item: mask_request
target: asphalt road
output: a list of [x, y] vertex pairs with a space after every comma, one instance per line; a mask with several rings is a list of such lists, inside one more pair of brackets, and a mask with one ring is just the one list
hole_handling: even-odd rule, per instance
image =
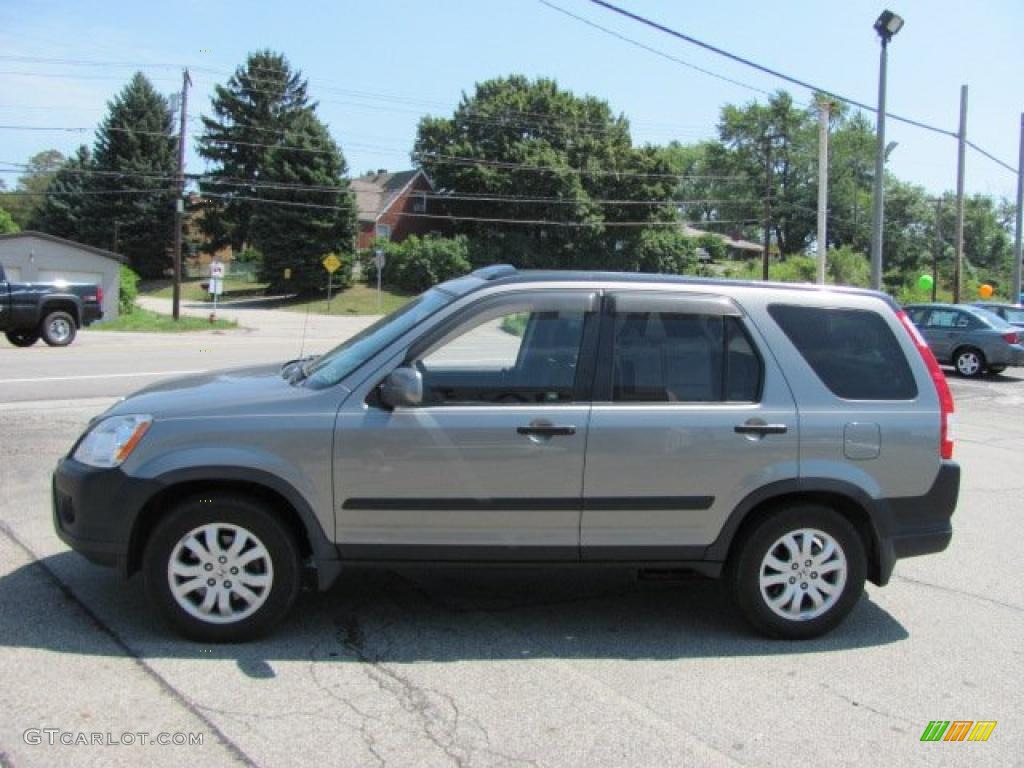
[[[133, 376], [0, 386], [0, 767], [97, 765], [576, 766], [1024, 765], [1024, 561], [1020, 556], [1024, 478], [1024, 374], [977, 382], [953, 381], [959, 413], [957, 455], [965, 470], [952, 547], [940, 555], [901, 561], [891, 585], [868, 591], [845, 625], [825, 639], [796, 644], [768, 641], [749, 633], [716, 583], [696, 578], [661, 582], [637, 581], [631, 572], [595, 569], [489, 570], [348, 570], [328, 594], [305, 594], [285, 624], [269, 639], [245, 645], [204, 647], [171, 636], [147, 603], [139, 579], [126, 582], [65, 549], [51, 530], [48, 473], [88, 420], [116, 396], [156, 379], [143, 374], [285, 358], [298, 352], [235, 332], [224, 337], [123, 337], [115, 344], [87, 334], [69, 350], [0, 350], [0, 380], [129, 373]], [[35, 727], [118, 738], [141, 731], [203, 734], [202, 746], [68, 745], [26, 744], [24, 732]], [[999, 721], [987, 743], [920, 743], [925, 726], [934, 719]]]

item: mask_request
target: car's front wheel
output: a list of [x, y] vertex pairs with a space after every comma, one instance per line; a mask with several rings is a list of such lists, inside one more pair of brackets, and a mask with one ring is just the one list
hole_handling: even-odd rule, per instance
[[812, 504], [803, 504], [769, 513], [744, 534], [727, 570], [737, 607], [751, 625], [764, 634], [785, 639], [807, 639], [826, 633], [839, 624], [853, 608], [862, 593], [866, 572], [865, 548], [859, 534], [848, 520], [831, 508]]
[[205, 642], [229, 642], [249, 640], [268, 631], [284, 617], [298, 596], [301, 578], [299, 550], [291, 533], [265, 505], [249, 498], [218, 493], [190, 498], [174, 507], [154, 531], [145, 548], [143, 566], [147, 590], [171, 626], [187, 638]]
[[39, 338], [39, 334], [34, 331], [29, 331], [20, 330], [16, 331], [9, 331], [5, 333], [6, 337], [11, 344], [17, 347], [29, 347], [35, 344]]

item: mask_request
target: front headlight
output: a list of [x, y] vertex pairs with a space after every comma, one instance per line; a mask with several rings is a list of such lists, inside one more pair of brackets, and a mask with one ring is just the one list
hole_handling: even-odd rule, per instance
[[126, 415], [106, 418], [94, 425], [80, 442], [73, 454], [75, 460], [94, 467], [107, 468], [119, 466], [132, 452], [152, 423], [152, 417], [148, 415]]

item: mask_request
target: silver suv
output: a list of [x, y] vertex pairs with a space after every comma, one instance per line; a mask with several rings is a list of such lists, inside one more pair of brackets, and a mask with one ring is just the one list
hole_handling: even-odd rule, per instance
[[325, 590], [349, 563], [619, 564], [634, 568], [683, 568], [726, 579], [741, 613], [761, 632], [785, 638], [809, 638], [834, 628], [859, 600], [865, 579], [884, 586], [897, 558], [940, 551], [949, 544], [960, 479], [949, 431], [954, 403], [925, 340], [885, 294], [857, 290], [608, 273], [526, 272], [496, 265], [437, 286], [326, 354], [316, 358], [179, 379], [141, 390], [94, 420], [57, 468], [53, 480], [53, 521], [62, 540], [95, 562], [116, 566], [126, 576], [141, 570], [152, 599], [176, 630], [202, 641], [235, 641], [265, 632], [289, 611], [305, 579]]

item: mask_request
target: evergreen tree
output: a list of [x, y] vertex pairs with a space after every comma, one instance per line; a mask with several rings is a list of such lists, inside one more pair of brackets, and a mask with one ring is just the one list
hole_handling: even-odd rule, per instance
[[[27, 228], [74, 240], [83, 241], [88, 239], [87, 213], [86, 208], [88, 196], [81, 193], [88, 191], [90, 177], [88, 172], [91, 168], [91, 155], [87, 146], [81, 145], [72, 157], [67, 159], [51, 180], [47, 189], [48, 193], [42, 204], [33, 213]], [[110, 247], [110, 244], [99, 244], [103, 247]]]
[[[309, 293], [325, 289], [327, 274], [320, 261], [329, 253], [351, 256], [356, 230], [355, 201], [347, 180], [343, 178], [347, 171], [343, 156], [322, 122], [309, 110], [299, 114], [284, 135], [284, 147], [270, 153], [262, 179], [272, 179], [278, 186], [262, 187], [257, 190], [257, 197], [268, 202], [257, 203], [250, 220], [250, 235], [253, 245], [261, 252], [260, 279], [268, 283], [268, 291]], [[292, 185], [319, 188], [315, 190], [288, 189]], [[291, 269], [290, 278], [285, 278], [285, 269]]]
[[252, 197], [256, 187], [239, 186], [238, 182], [266, 180], [274, 145], [284, 143], [285, 133], [298, 116], [316, 107], [308, 102], [307, 85], [298, 72], [293, 72], [285, 56], [264, 50], [249, 55], [244, 67], [238, 67], [225, 85], [216, 85], [212, 102], [213, 117], [202, 116], [204, 131], [198, 142], [198, 153], [215, 166], [201, 186], [203, 197], [214, 200], [206, 208], [201, 224], [215, 249], [229, 244], [237, 253], [250, 245], [250, 226], [257, 203], [237, 198]]
[[[225, 85], [214, 88], [213, 117], [203, 117], [204, 133], [199, 142], [199, 154], [216, 165], [202, 185], [203, 196], [213, 201], [206, 205], [202, 226], [215, 248], [228, 244], [237, 252], [252, 246], [262, 254], [261, 278], [269, 283], [268, 291], [311, 292], [326, 287], [326, 273], [319, 261], [330, 251], [344, 256], [352, 252], [356, 227], [354, 200], [346, 179], [347, 167], [339, 148], [315, 114], [315, 103], [308, 102], [306, 82], [298, 71], [293, 71], [284, 56], [267, 50], [251, 54], [244, 67], [239, 67]], [[289, 279], [284, 278], [284, 269], [292, 270]], [[290, 187], [318, 187], [314, 190]]]
[[167, 101], [140, 72], [130, 82], [109, 104], [109, 113], [97, 130], [93, 167], [96, 172], [90, 180], [87, 202], [86, 240], [102, 247], [110, 247], [115, 220], [119, 226], [119, 250], [128, 257], [133, 268], [143, 277], [160, 277], [172, 266], [174, 207], [176, 192], [174, 179], [177, 169], [177, 139], [173, 133], [173, 122]]
[[51, 149], [37, 153], [29, 158], [25, 172], [20, 176], [14, 192], [6, 195], [0, 194], [0, 203], [8, 211], [15, 222], [20, 228], [27, 228], [33, 215], [44, 203], [47, 190], [57, 170], [63, 165], [65, 158], [59, 150]]

